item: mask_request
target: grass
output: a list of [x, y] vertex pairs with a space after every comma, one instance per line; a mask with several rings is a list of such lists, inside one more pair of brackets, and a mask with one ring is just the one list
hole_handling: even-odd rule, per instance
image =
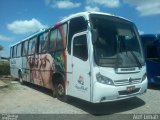
[[6, 75], [10, 75], [10, 68], [9, 61], [0, 61], [0, 76]]

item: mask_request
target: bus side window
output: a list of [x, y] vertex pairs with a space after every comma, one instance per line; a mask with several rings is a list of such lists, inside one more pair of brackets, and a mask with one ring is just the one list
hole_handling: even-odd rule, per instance
[[22, 43], [22, 56], [26, 56], [27, 55], [28, 47], [28, 41], [26, 41]]
[[12, 48], [12, 52], [11, 55], [13, 59], [14, 57], [14, 45]]
[[17, 57], [20, 57], [21, 55], [21, 43], [17, 45]]
[[42, 34], [39, 36], [39, 45], [38, 50], [39, 48], [38, 53], [45, 53], [47, 51], [48, 47], [48, 32], [46, 32]]
[[12, 51], [13, 47], [11, 47], [10, 50], [10, 58], [14, 57], [12, 55], [12, 53], [13, 49]]
[[65, 49], [66, 45], [66, 41], [67, 31], [67, 24], [64, 24], [58, 27], [57, 40], [57, 44], [56, 48], [57, 50], [61, 50]]
[[53, 29], [55, 30], [51, 30], [50, 35], [50, 51], [52, 51], [56, 50], [56, 46], [57, 36], [57, 29]]
[[73, 42], [73, 56], [77, 57], [78, 58], [84, 60], [82, 61], [86, 61], [88, 59], [88, 55], [87, 40], [86, 35], [82, 35], [77, 37], [76, 37]]
[[57, 44], [56, 49], [59, 50], [63, 49], [62, 38], [61, 33], [60, 35], [60, 30], [58, 28], [57, 35], [57, 42], [56, 40]]
[[36, 52], [36, 50], [37, 46], [36, 48], [37, 44], [36, 46], [37, 42], [37, 37], [33, 37], [35, 38], [30, 39], [29, 44], [28, 54], [31, 55], [35, 54]]
[[61, 25], [56, 28], [51, 30], [50, 33], [50, 47], [49, 45], [50, 51], [61, 50], [65, 49], [66, 45], [67, 31], [67, 24], [62, 24], [64, 25]]
[[13, 58], [15, 58], [17, 53], [17, 46], [15, 46], [17, 45], [13, 46], [12, 55]]
[[68, 43], [68, 47], [67, 45], [69, 54], [71, 54], [71, 40], [74, 34], [78, 33], [79, 32], [86, 31], [87, 29], [87, 25], [85, 19], [82, 17], [79, 17], [71, 19], [69, 26], [69, 30]]

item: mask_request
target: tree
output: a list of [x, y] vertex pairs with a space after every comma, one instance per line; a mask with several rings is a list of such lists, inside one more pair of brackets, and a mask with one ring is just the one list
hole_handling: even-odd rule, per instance
[[0, 51], [2, 51], [4, 49], [3, 46], [0, 45]]

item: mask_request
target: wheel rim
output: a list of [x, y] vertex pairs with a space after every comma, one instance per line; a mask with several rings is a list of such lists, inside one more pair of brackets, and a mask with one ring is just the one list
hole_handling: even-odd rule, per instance
[[64, 94], [64, 88], [62, 84], [58, 84], [57, 89], [58, 95], [63, 96]]

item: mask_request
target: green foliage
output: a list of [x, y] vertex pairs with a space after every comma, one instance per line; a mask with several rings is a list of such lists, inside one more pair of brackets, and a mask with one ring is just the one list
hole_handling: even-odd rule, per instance
[[0, 60], [0, 76], [5, 75], [10, 75], [10, 67], [9, 62], [1, 62]]

